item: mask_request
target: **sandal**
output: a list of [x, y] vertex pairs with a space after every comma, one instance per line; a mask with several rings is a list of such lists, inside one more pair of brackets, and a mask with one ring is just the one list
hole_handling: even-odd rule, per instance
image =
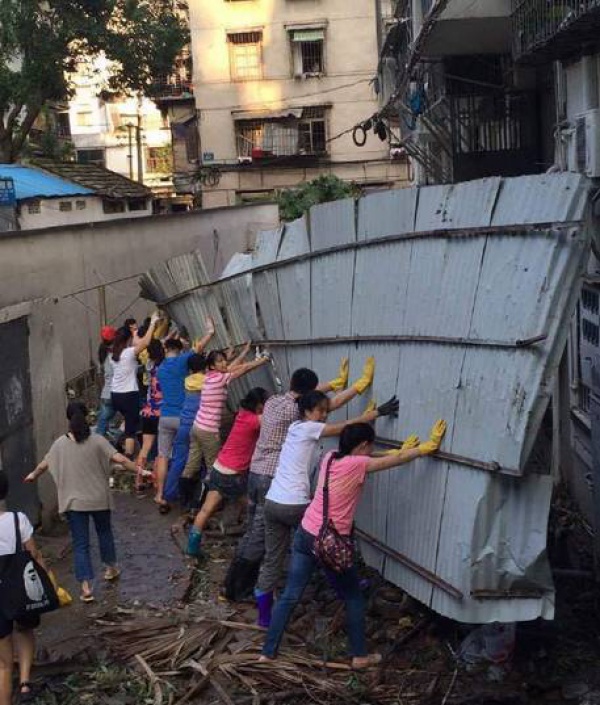
[[118, 567], [114, 566], [110, 566], [105, 569], [104, 575], [104, 580], [109, 582], [114, 581], [118, 579], [121, 573], [121, 571]]
[[168, 514], [171, 510], [171, 506], [167, 503], [159, 503], [158, 510], [160, 514], [164, 515]]
[[82, 592], [79, 598], [81, 602], [86, 603], [91, 603], [95, 601], [95, 599], [94, 595], [90, 592]]
[[[19, 696], [18, 700], [22, 703], [27, 702], [31, 702], [35, 698], [34, 685], [28, 681], [24, 681], [19, 684]], [[24, 691], [24, 687], [26, 690]]]
[[367, 655], [363, 657], [354, 657], [351, 662], [351, 666], [353, 670], [364, 670], [378, 666], [382, 660], [382, 655], [378, 653], [373, 653]]

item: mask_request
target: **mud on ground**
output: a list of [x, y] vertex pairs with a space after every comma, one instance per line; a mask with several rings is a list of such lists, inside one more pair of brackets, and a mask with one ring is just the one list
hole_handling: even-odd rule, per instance
[[[115, 585], [97, 583], [97, 602], [90, 606], [79, 603], [67, 530], [40, 542], [59, 579], [75, 598], [72, 605], [45, 617], [39, 637], [37, 680], [42, 687], [36, 701], [42, 705], [89, 703], [103, 705], [202, 703], [345, 703], [389, 705], [407, 703], [457, 705], [564, 703], [600, 705], [599, 633], [596, 585], [586, 572], [590, 568], [589, 533], [565, 498], [556, 497], [549, 547], [554, 559], [576, 565], [578, 573], [557, 577], [557, 619], [551, 623], [539, 621], [518, 625], [515, 656], [509, 664], [482, 663], [469, 669], [455, 657], [469, 628], [437, 617], [368, 570], [368, 634], [371, 646], [386, 655], [383, 667], [362, 675], [347, 669], [342, 607], [321, 576], [312, 583], [290, 626], [286, 654], [278, 668], [257, 669], [256, 662], [262, 634], [252, 626], [257, 615], [252, 604], [228, 604], [219, 599], [219, 592], [237, 537], [223, 535], [216, 522], [204, 545], [210, 559], [203, 566], [188, 562], [182, 552], [184, 533], [174, 536], [170, 529], [178, 517], [159, 515], [150, 497], [136, 498], [126, 490], [115, 492], [115, 534], [123, 574]], [[195, 657], [179, 661], [185, 634]], [[324, 669], [322, 662], [334, 664]]]

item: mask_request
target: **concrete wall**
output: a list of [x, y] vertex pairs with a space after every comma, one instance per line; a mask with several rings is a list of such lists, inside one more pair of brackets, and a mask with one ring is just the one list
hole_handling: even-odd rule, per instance
[[[31, 379], [33, 422], [33, 433], [36, 459], [41, 459], [52, 443], [65, 429], [64, 411], [66, 402], [64, 387], [64, 378], [61, 334], [55, 320], [59, 314], [60, 304], [48, 300], [41, 302], [28, 302], [0, 309], [0, 326], [16, 319], [26, 317], [29, 331], [29, 364]], [[14, 508], [26, 511], [32, 521], [36, 522], [41, 518], [45, 524], [54, 514], [57, 506], [55, 486], [50, 477], [42, 477], [36, 486], [21, 484], [22, 477], [33, 469], [32, 467], [4, 467], [12, 486], [11, 495], [14, 499]], [[43, 504], [44, 510], [40, 518], [39, 501]]]
[[[110, 214], [104, 213], [102, 198], [95, 196], [77, 196], [60, 198], [40, 199], [40, 213], [30, 213], [31, 200], [20, 204], [19, 225], [22, 230], [28, 230], [44, 228], [69, 226], [93, 222], [118, 220], [124, 217], [135, 218], [152, 215], [152, 202], [148, 198], [146, 210], [130, 211], [127, 202], [125, 202], [126, 216], [122, 213]], [[67, 212], [59, 210], [61, 202], [71, 202], [72, 210]], [[78, 208], [79, 203], [85, 203], [84, 208]]]
[[0, 308], [38, 299], [56, 302], [53, 320], [63, 347], [65, 378], [71, 379], [85, 371], [95, 358], [100, 323], [98, 287], [105, 286], [108, 320], [118, 325], [128, 315], [140, 317], [149, 313], [150, 305], [138, 299], [137, 277], [149, 268], [176, 255], [200, 249], [212, 276], [217, 276], [234, 252], [246, 250], [253, 246], [257, 230], [273, 227], [278, 221], [278, 210], [272, 203], [252, 206], [149, 217], [6, 234], [0, 240]]

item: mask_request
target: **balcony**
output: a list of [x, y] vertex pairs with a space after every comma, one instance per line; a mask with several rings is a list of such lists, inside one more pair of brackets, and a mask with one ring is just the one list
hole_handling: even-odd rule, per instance
[[188, 99], [193, 97], [192, 63], [190, 54], [186, 51], [177, 58], [173, 72], [167, 75], [159, 76], [154, 79], [151, 88], [152, 94], [156, 101], [166, 101], [173, 100]]
[[513, 0], [512, 22], [513, 34], [513, 52], [516, 60], [531, 63], [542, 63], [557, 59], [565, 59], [578, 54], [589, 48], [594, 48], [600, 45], [600, 0]]

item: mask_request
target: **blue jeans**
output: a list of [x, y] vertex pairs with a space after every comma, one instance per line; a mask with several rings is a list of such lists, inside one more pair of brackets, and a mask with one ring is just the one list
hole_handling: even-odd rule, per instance
[[167, 476], [163, 493], [163, 497], [168, 501], [177, 501], [179, 494], [179, 480], [187, 462], [190, 444], [190, 437], [192, 426], [200, 404], [200, 392], [186, 392], [185, 400], [180, 417], [180, 424], [171, 449], [171, 459], [169, 463]]
[[117, 412], [113, 408], [111, 400], [102, 398], [97, 419], [96, 433], [106, 436], [108, 430], [109, 422], [113, 419]]
[[[315, 537], [299, 527], [295, 534], [289, 572], [284, 592], [276, 603], [262, 652], [266, 656], [274, 658], [277, 654], [283, 634], [294, 609], [299, 602], [317, 564], [313, 551]], [[365, 610], [364, 599], [360, 589], [357, 569], [353, 566], [350, 570], [335, 575], [337, 585], [346, 605], [346, 626], [351, 656], [357, 657], [366, 656], [365, 621]]]
[[114, 566], [116, 562], [116, 554], [111, 523], [111, 510], [101, 511], [67, 511], [66, 515], [71, 532], [73, 547], [76, 579], [80, 582], [93, 580], [94, 574], [92, 565], [90, 549], [89, 520], [93, 520], [98, 538], [101, 560], [107, 566]]

